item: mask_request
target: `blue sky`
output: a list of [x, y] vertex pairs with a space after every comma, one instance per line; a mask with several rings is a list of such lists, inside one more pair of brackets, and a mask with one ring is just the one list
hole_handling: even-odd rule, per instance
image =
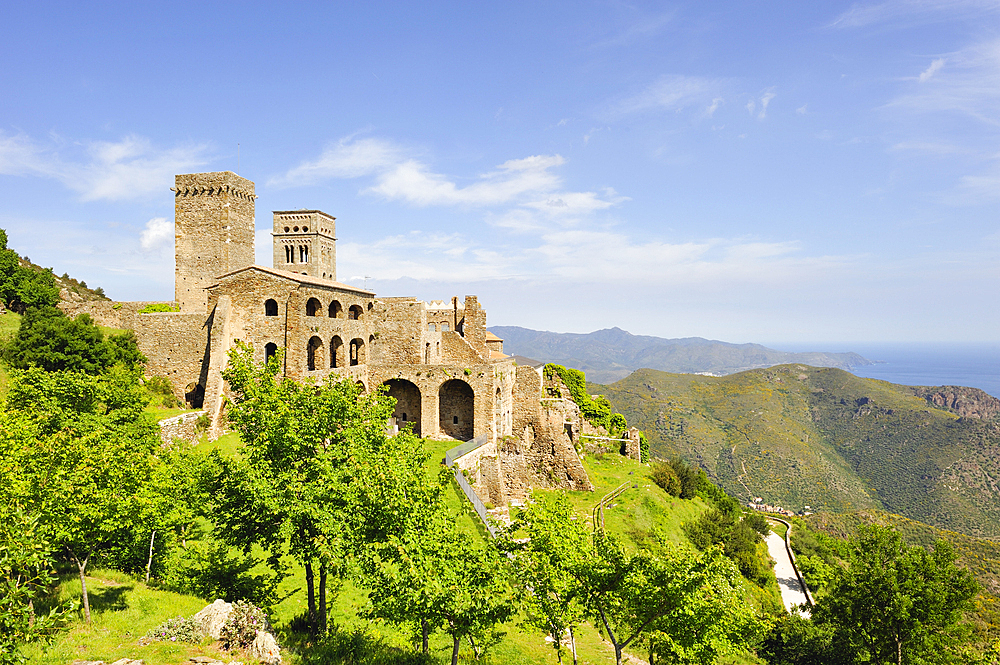
[[997, 341], [1000, 316], [1000, 0], [895, 2], [481, 3], [127, 3], [7, 3], [0, 29], [0, 220], [20, 254], [105, 289], [115, 300], [173, 298], [172, 185], [174, 173], [236, 169], [257, 184], [258, 263], [270, 264], [271, 210], [318, 208], [338, 217], [339, 279], [387, 294], [431, 299], [478, 293], [491, 323], [577, 333], [616, 325], [638, 334], [708, 337], [730, 341]]

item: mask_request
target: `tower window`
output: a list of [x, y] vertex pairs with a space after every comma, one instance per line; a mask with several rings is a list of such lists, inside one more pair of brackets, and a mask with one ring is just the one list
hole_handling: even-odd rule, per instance
[[286, 232], [286, 233], [290, 231], [289, 227], [285, 226], [287, 227], [284, 227], [284, 232]]
[[459, 421], [458, 416], [453, 416], [453, 424], [455, 424], [457, 425]]
[[275, 299], [269, 299], [265, 301], [265, 315], [270, 317], [274, 317], [278, 316], [278, 305]]

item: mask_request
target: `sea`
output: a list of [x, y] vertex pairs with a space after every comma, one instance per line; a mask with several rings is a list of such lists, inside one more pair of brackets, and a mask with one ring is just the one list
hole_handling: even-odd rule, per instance
[[849, 370], [857, 376], [885, 380], [895, 384], [929, 386], [950, 385], [976, 387], [1000, 399], [1000, 342], [992, 343], [826, 343], [804, 343], [767, 345], [771, 348], [786, 351], [855, 352], [877, 364], [855, 367]]

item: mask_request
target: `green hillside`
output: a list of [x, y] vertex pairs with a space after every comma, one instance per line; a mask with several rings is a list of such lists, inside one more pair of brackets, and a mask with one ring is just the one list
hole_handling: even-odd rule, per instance
[[744, 501], [757, 497], [798, 512], [805, 508], [837, 512], [879, 508], [942, 528], [979, 536], [1000, 536], [1000, 426], [995, 419], [961, 418], [949, 409], [934, 407], [913, 388], [856, 377], [842, 370], [798, 365], [786, 365], [721, 377], [671, 374], [643, 369], [610, 386], [588, 385], [591, 393], [603, 393], [617, 410], [648, 434], [652, 455], [679, 455], [702, 466], [713, 480]]

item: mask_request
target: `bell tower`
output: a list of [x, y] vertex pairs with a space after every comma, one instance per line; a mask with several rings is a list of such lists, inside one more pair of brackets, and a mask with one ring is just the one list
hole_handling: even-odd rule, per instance
[[254, 246], [255, 186], [253, 182], [228, 171], [221, 172], [175, 175], [175, 197], [175, 299], [182, 312], [202, 313], [207, 311], [207, 287], [214, 283], [218, 276], [254, 264]]
[[298, 210], [294, 211], [273, 211], [273, 268], [299, 273], [318, 278], [336, 281], [336, 251], [335, 218], [321, 211], [315, 210]]

